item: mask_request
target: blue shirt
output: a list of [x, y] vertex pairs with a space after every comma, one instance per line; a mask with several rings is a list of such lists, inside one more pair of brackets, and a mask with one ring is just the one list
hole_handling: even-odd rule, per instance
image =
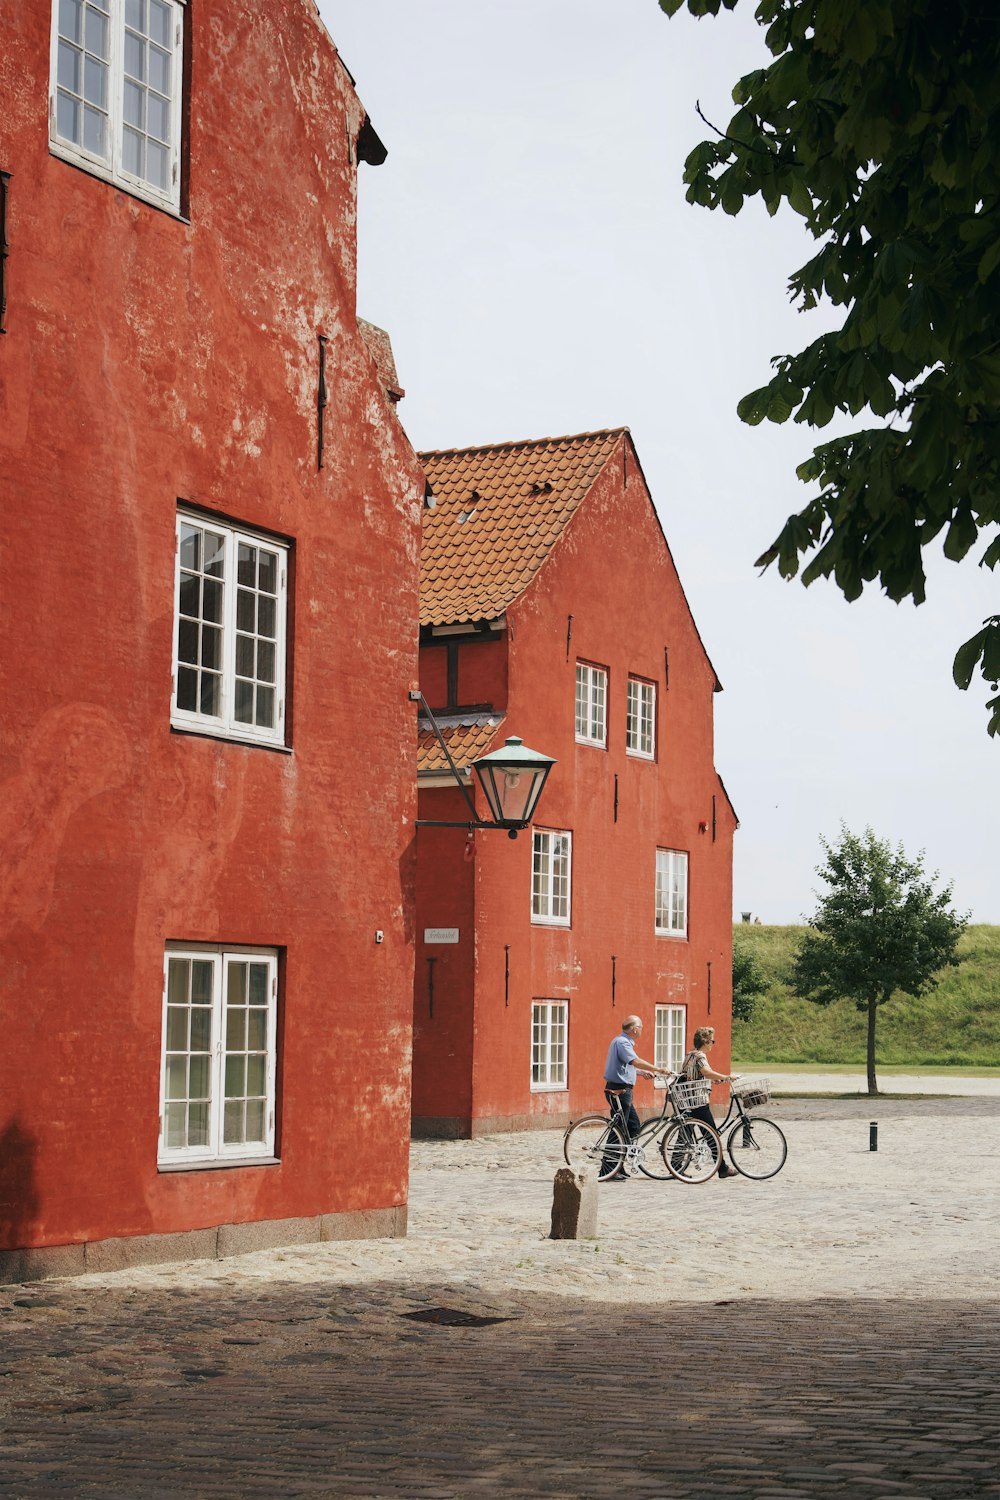
[[633, 1086], [636, 1081], [636, 1069], [635, 1065], [636, 1051], [632, 1039], [624, 1031], [611, 1041], [604, 1072], [605, 1082], [620, 1087]]

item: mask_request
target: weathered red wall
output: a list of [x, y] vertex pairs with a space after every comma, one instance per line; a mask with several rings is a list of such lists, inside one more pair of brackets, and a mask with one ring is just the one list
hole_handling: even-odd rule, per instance
[[[471, 1130], [565, 1118], [604, 1104], [601, 1081], [608, 1042], [631, 1010], [645, 1018], [642, 1055], [653, 1056], [655, 1003], [686, 1004], [688, 1040], [696, 1026], [710, 1020], [717, 1028], [716, 1066], [725, 1069], [729, 1059], [731, 1004], [731, 866], [734, 817], [713, 766], [713, 672], [695, 628], [632, 450], [625, 488], [620, 454], [612, 457], [535, 579], [507, 614], [516, 629], [508, 645], [510, 692], [502, 735], [518, 733], [528, 745], [558, 758], [540, 803], [537, 825], [573, 831], [572, 924], [570, 930], [530, 924], [531, 838], [527, 831], [514, 844], [498, 833], [479, 834], [475, 873], [475, 1033]], [[530, 1018], [533, 999], [569, 999], [569, 1091], [530, 1093]], [[658, 846], [689, 852], [689, 919], [687, 940], [654, 935], [655, 850]], [[575, 664], [580, 658], [609, 668], [608, 750], [575, 744]], [[625, 755], [626, 682], [631, 672], [657, 682], [658, 754], [655, 764]], [[647, 1108], [655, 1101], [651, 1083], [639, 1083], [636, 1103]], [[509, 995], [504, 995], [504, 945], [509, 945]], [[664, 647], [669, 648], [669, 688], [664, 687]], [[617, 983], [612, 1007], [612, 954], [616, 957]], [[614, 777], [618, 774], [618, 821], [614, 821]], [[573, 615], [571, 646], [567, 654], [567, 615]], [[712, 840], [712, 797], [716, 797], [716, 839]], [[708, 963], [712, 964], [711, 1016], [707, 988]], [[415, 1056], [415, 1090], [422, 1073]], [[620, 539], [609, 554], [607, 537]]]
[[[7, 334], [0, 340], [0, 909], [4, 1036], [0, 1056], [0, 1246], [44, 1245], [405, 1203], [413, 954], [414, 718], [406, 693], [415, 678], [420, 474], [355, 326], [355, 136], [364, 110], [307, 0], [218, 0], [191, 8], [190, 224], [179, 221], [48, 154], [49, 5], [6, 6], [0, 77], [0, 167], [10, 172]], [[279, 1011], [279, 1166], [156, 1173], [163, 947], [170, 939], [284, 948]], [[289, 754], [170, 732], [169, 717], [177, 498], [293, 539]], [[330, 336], [326, 468], [316, 473], [317, 333]]]

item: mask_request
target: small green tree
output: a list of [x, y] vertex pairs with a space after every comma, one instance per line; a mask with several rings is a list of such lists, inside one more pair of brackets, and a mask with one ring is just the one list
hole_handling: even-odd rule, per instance
[[924, 874], [922, 854], [910, 861], [900, 844], [894, 849], [867, 828], [863, 836], [853, 835], [842, 823], [840, 841], [834, 845], [821, 838], [826, 858], [816, 870], [829, 889], [819, 896], [818, 906], [794, 961], [791, 985], [797, 994], [824, 1006], [842, 998], [853, 1000], [858, 1010], [867, 1013], [867, 1073], [869, 1094], [878, 1094], [875, 1066], [876, 1012], [897, 991], [916, 997], [934, 988], [941, 968], [959, 963], [954, 948], [969, 919], [951, 908], [952, 886], [934, 891], [934, 878]]
[[732, 1019], [748, 1022], [753, 1020], [757, 999], [768, 990], [769, 985], [756, 953], [738, 939], [734, 939], [732, 961]]

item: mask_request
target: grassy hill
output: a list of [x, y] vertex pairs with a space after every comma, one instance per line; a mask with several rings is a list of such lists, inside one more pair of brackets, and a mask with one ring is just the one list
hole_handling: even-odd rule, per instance
[[[944, 969], [937, 987], [918, 1001], [898, 994], [878, 1010], [876, 1060], [887, 1065], [914, 1065], [979, 1067], [1000, 1065], [1000, 927], [981, 925], [967, 928], [958, 946], [959, 967]], [[759, 999], [753, 1022], [733, 1022], [733, 1062], [865, 1064], [866, 1016], [847, 1001], [824, 1007], [793, 996], [788, 985], [793, 956], [807, 929], [801, 926], [734, 925], [734, 939], [753, 951], [770, 983], [768, 992]]]

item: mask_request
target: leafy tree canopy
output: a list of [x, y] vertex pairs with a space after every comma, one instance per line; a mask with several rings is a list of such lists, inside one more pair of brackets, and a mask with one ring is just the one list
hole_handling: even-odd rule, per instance
[[922, 855], [911, 861], [901, 847], [877, 839], [870, 828], [858, 837], [842, 826], [838, 844], [821, 839], [826, 858], [816, 871], [828, 888], [819, 898], [817, 909], [794, 961], [792, 984], [795, 992], [824, 1006], [842, 998], [852, 1000], [859, 1010], [868, 1012], [868, 1090], [877, 1092], [875, 1073], [875, 1010], [897, 991], [916, 997], [935, 987], [940, 969], [957, 962], [954, 948], [969, 919], [953, 911], [951, 885], [934, 891], [936, 877], [925, 876]]
[[767, 978], [756, 954], [747, 946], [734, 937], [732, 959], [732, 1015], [735, 1020], [750, 1021], [753, 1017], [757, 999], [769, 989]]
[[[820, 492], [789, 520], [757, 563], [793, 578], [804, 559], [803, 583], [830, 576], [850, 601], [876, 578], [894, 601], [926, 597], [922, 549], [941, 535], [945, 557], [958, 562], [985, 540], [981, 562], [992, 569], [1000, 559], [1000, 27], [996, 7], [981, 0], [759, 0], [756, 11], [774, 62], [740, 79], [732, 93], [737, 110], [720, 137], [698, 145], [686, 161], [687, 200], [736, 215], [748, 198], [760, 197], [772, 216], [784, 200], [804, 221], [820, 248], [788, 281], [792, 300], [804, 311], [824, 300], [844, 310], [842, 325], [797, 353], [774, 358], [772, 380], [740, 401], [738, 413], [748, 423], [796, 421], [823, 429], [837, 412], [879, 420], [821, 445], [796, 471]], [[1000, 614], [990, 616], [955, 655], [954, 678], [964, 690], [978, 667], [993, 689], [988, 731], [1000, 735]], [[684, 6], [697, 17], [734, 9], [738, 0], [658, 0], [671, 17]]]

